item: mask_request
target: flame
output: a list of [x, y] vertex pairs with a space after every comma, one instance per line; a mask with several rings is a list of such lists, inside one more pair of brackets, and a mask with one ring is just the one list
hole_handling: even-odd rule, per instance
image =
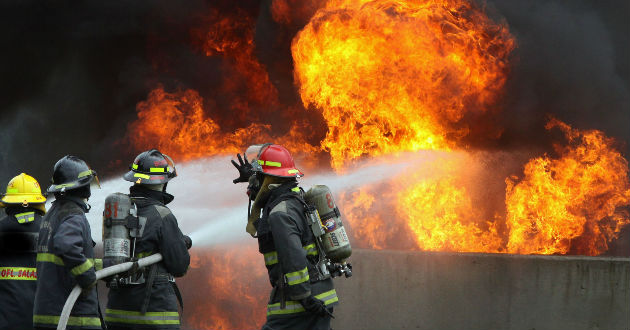
[[[145, 101], [138, 103], [137, 108], [138, 119], [130, 124], [128, 138], [135, 149], [140, 150], [155, 147], [181, 161], [221, 154], [234, 154], [242, 151], [247, 145], [271, 141], [284, 145], [287, 149], [296, 153], [296, 159], [306, 159], [306, 166], [316, 164], [320, 150], [309, 142], [315, 137], [307, 118], [291, 116], [295, 110], [290, 107], [277, 114], [279, 103], [277, 90], [271, 82], [265, 66], [256, 59], [254, 38], [255, 22], [253, 15], [235, 6], [233, 12], [210, 11], [203, 26], [190, 31], [198, 47], [208, 57], [220, 58], [222, 62], [222, 85], [215, 95], [230, 99], [229, 105], [220, 105], [216, 99], [204, 99], [197, 90], [189, 89], [167, 91], [160, 85], [152, 90]], [[275, 124], [277, 117], [285, 117], [291, 124], [280, 128]]]
[[464, 187], [458, 187], [453, 176], [444, 178], [424, 180], [410, 188], [401, 192], [399, 196], [398, 213], [406, 219], [410, 229], [415, 233], [415, 238], [418, 246], [421, 250], [432, 251], [482, 252], [502, 252], [503, 243], [497, 229], [497, 221], [482, 221], [480, 212], [473, 206], [470, 196]]
[[[259, 62], [255, 55], [255, 45], [254, 41], [255, 27], [255, 19], [252, 15], [238, 7], [234, 7], [234, 11], [229, 13], [214, 10], [207, 16], [207, 25], [192, 31], [202, 51], [208, 56], [219, 57], [223, 59], [222, 75], [223, 81], [221, 92], [232, 97], [232, 101], [230, 105], [234, 119], [241, 123], [247, 122], [253, 118], [258, 119], [260, 114], [266, 114], [271, 109], [278, 105], [278, 91], [271, 82], [265, 66]], [[241, 93], [244, 89], [247, 93]]]
[[183, 322], [184, 328], [225, 330], [226, 329], [250, 329], [259, 328], [265, 319], [266, 305], [266, 297], [270, 288], [264, 263], [255, 246], [225, 246], [221, 248], [203, 250], [194, 248], [191, 252], [191, 264], [198, 265], [188, 271], [184, 281], [177, 281], [186, 299], [186, 309]]
[[[362, 186], [359, 190], [341, 193], [338, 198], [339, 206], [343, 214], [343, 220], [349, 228], [348, 231], [351, 235], [352, 241], [352, 246], [356, 248], [383, 249], [413, 249], [412, 239], [406, 230], [406, 226], [404, 222], [399, 220], [394, 214], [385, 213], [384, 210], [391, 209], [387, 192], [392, 191], [388, 185], [377, 185], [375, 186]], [[385, 193], [386, 196], [379, 195], [379, 192]]]
[[523, 179], [518, 181], [514, 178], [508, 178], [506, 194], [507, 222], [510, 232], [508, 251], [512, 253], [561, 254], [572, 252], [577, 254], [596, 255], [603, 253], [608, 249], [608, 242], [617, 237], [622, 226], [630, 223], [630, 219], [627, 213], [621, 212], [619, 208], [630, 204], [630, 184], [628, 178], [628, 163], [614, 147], [614, 140], [607, 137], [600, 131], [594, 130], [580, 131], [556, 119], [551, 119], [547, 125], [547, 130], [556, 127], [562, 130], [569, 142], [569, 146], [558, 147], [559, 158], [551, 158], [547, 155], [530, 160], [525, 166]]
[[136, 149], [156, 148], [180, 161], [204, 157], [209, 155], [228, 154], [235, 154], [242, 151], [243, 146], [258, 143], [262, 141], [275, 141], [294, 151], [299, 155], [311, 154], [317, 154], [318, 150], [307, 142], [305, 124], [296, 121], [288, 132], [274, 132], [271, 125], [266, 124], [252, 123], [248, 127], [236, 129], [232, 132], [224, 132], [217, 123], [207, 115], [203, 107], [204, 101], [197, 91], [190, 89], [171, 93], [167, 92], [161, 86], [151, 91], [146, 101], [142, 101], [137, 105], [138, 119], [129, 125], [129, 139]]
[[[363, 157], [375, 157], [405, 151], [458, 149], [461, 139], [472, 131], [465, 119], [469, 114], [489, 112], [505, 84], [508, 57], [515, 44], [505, 25], [491, 22], [482, 11], [465, 1], [334, 0], [318, 11], [308, 24], [295, 38], [292, 45], [296, 77], [304, 105], [321, 111], [329, 130], [321, 146], [331, 154], [333, 168], [341, 171], [354, 160]], [[404, 230], [414, 233], [415, 249], [436, 250], [498, 252], [503, 244], [497, 229], [496, 219], [484, 221], [480, 212], [476, 212], [468, 192], [462, 187], [457, 187], [452, 177], [429, 179], [425, 177], [404, 175], [386, 186], [367, 188], [342, 196], [341, 200], [352, 224], [365, 221], [369, 226], [353, 225], [362, 244], [377, 249], [396, 246], [409, 246]], [[396, 215], [382, 210], [398, 210]]]
[[328, 134], [320, 145], [331, 154], [333, 167], [340, 169], [348, 162], [364, 155], [376, 156], [399, 151], [415, 151], [425, 149], [449, 149], [455, 147], [458, 140], [468, 134], [471, 129], [462, 120], [468, 113], [484, 113], [496, 98], [505, 83], [507, 58], [515, 43], [504, 25], [492, 22], [478, 9], [466, 1], [334, 0], [317, 12], [310, 22], [295, 38], [292, 45], [296, 79], [299, 83], [302, 100], [306, 107], [312, 106], [321, 111], [328, 125]]
[[[138, 119], [129, 125], [128, 139], [136, 150], [156, 147], [178, 161], [241, 152], [249, 144], [271, 141], [282, 144], [293, 153], [299, 166], [322, 167], [322, 150], [329, 152], [331, 168], [341, 173], [364, 158], [393, 158], [406, 151], [432, 150], [452, 156], [433, 160], [424, 168], [405, 171], [388, 181], [343, 191], [337, 199], [355, 248], [472, 252], [602, 254], [630, 218], [622, 211], [630, 202], [627, 162], [614, 147], [614, 141], [599, 131], [580, 131], [553, 119], [546, 128], [560, 127], [570, 143], [558, 149], [558, 157], [538, 156], [525, 165], [523, 179], [507, 178], [504, 201], [502, 187], [498, 206], [484, 200], [483, 185], [493, 168], [473, 169], [469, 167], [482, 167], [484, 155], [460, 157], [456, 154], [468, 149], [467, 138], [496, 138], [502, 130], [492, 122], [506, 80], [509, 57], [516, 44], [505, 23], [491, 21], [480, 8], [465, 0], [272, 0], [271, 16], [278, 25], [297, 25], [313, 16], [291, 44], [295, 77], [303, 107], [283, 104], [266, 68], [256, 57], [255, 16], [236, 6], [228, 12], [214, 10], [207, 14], [207, 24], [191, 31], [198, 48], [205, 55], [221, 63], [220, 77], [222, 86], [212, 93], [186, 89], [168, 90], [158, 85], [137, 107]], [[187, 302], [184, 325], [194, 328], [230, 329], [259, 328], [264, 316], [268, 278], [254, 243], [245, 247], [193, 251], [192, 268], [182, 285]], [[318, 138], [312, 114], [321, 115], [326, 137]], [[495, 181], [503, 184], [504, 176]]]

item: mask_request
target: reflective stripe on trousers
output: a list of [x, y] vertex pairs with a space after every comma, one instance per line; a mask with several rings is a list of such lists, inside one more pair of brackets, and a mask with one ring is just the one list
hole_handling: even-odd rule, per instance
[[110, 309], [106, 309], [105, 321], [108, 323], [140, 324], [151, 325], [180, 325], [179, 312], [146, 312], [145, 314], [135, 311], [130, 311]]
[[[101, 325], [100, 319], [97, 317], [86, 317], [70, 316], [67, 325], [72, 326], [95, 326], [100, 327]], [[35, 326], [42, 325], [54, 325], [56, 326], [59, 322], [61, 316], [45, 315], [33, 315], [33, 322]]]
[[[267, 307], [267, 316], [272, 315], [277, 315], [297, 313], [304, 312], [305, 310], [301, 304], [297, 301], [292, 301], [291, 300], [284, 302], [287, 304], [283, 310], [281, 307], [281, 303], [269, 304]], [[338, 298], [335, 289], [316, 295], [315, 298], [323, 301], [325, 305], [329, 305], [333, 303], [338, 301]]]
[[0, 267], [0, 280], [37, 280], [37, 275], [36, 268], [22, 267]]

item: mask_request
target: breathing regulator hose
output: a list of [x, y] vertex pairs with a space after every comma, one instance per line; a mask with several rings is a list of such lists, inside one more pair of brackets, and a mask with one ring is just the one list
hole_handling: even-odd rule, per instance
[[[73, 307], [82, 291], [81, 286], [76, 285], [71, 292], [64, 305], [57, 328], [57, 330], [65, 330]], [[125, 272], [131, 269], [134, 263], [132, 262], [125, 262], [96, 271], [96, 279], [98, 280], [124, 272]], [[162, 255], [158, 253], [142, 258], [137, 261], [139, 267], [145, 267], [160, 262], [162, 259]]]

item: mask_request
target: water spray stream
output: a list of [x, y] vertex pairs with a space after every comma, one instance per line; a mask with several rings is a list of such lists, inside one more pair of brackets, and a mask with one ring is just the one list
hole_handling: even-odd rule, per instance
[[[177, 218], [183, 233], [191, 236], [196, 247], [238, 242], [251, 237], [244, 231], [247, 211], [247, 200], [244, 186], [230, 183], [237, 172], [230, 163], [230, 157], [215, 157], [178, 164], [178, 177], [169, 182], [167, 191], [175, 196], [174, 201], [168, 205]], [[330, 171], [311, 175], [307, 174], [301, 181], [301, 185], [306, 189], [315, 184], [324, 184], [329, 186], [334, 193], [348, 192], [362, 185], [389, 180], [410, 166], [421, 169], [423, 165], [445, 157], [453, 157], [452, 153], [428, 151], [409, 154], [401, 154], [393, 163], [374, 160], [358, 164], [353, 170], [340, 174]], [[127, 192], [131, 183], [124, 180], [120, 178], [105, 180], [101, 183], [102, 189], [94, 189], [89, 202], [92, 207], [91, 211], [87, 214], [95, 241], [100, 242], [102, 234], [102, 215], [106, 196], [115, 192]]]

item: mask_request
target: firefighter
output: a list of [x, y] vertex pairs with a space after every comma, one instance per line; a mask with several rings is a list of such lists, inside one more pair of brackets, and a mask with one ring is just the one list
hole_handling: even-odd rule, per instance
[[91, 228], [85, 215], [91, 207], [86, 203], [91, 194], [91, 184], [98, 184], [97, 174], [82, 159], [67, 154], [54, 165], [52, 183], [46, 192], [54, 194], [55, 200], [47, 214], [43, 217], [37, 245], [37, 272], [38, 276], [33, 313], [33, 324], [38, 329], [56, 328], [65, 302], [74, 286], [78, 284], [83, 290], [72, 311], [68, 323], [68, 329], [101, 329], [98, 306], [95, 269], [99, 263], [94, 257], [94, 242], [91, 236]]
[[45, 205], [46, 199], [41, 193], [41, 189], [37, 181], [29, 175], [22, 173], [11, 180], [7, 186], [6, 193], [1, 200], [0, 207], [5, 207], [7, 216], [0, 220], [0, 296], [4, 298], [0, 299], [0, 330], [10, 330], [33, 329], [33, 303], [35, 295], [37, 275], [36, 268], [36, 252], [37, 240], [42, 217], [45, 213]]
[[[264, 144], [250, 147], [242, 159], [238, 154], [239, 162], [231, 161], [239, 172], [239, 177], [232, 182], [249, 182], [247, 194], [253, 201], [246, 230], [249, 234], [258, 239], [259, 251], [263, 255], [272, 288], [267, 307], [267, 318], [262, 330], [299, 329], [329, 330], [333, 307], [339, 302], [331, 278], [322, 276], [316, 266], [318, 256], [314, 236], [307, 223], [303, 198], [303, 192], [298, 186], [297, 178], [303, 175], [295, 166], [292, 156], [283, 146], [272, 144]], [[248, 161], [247, 154], [256, 155], [251, 164]]]
[[163, 259], [160, 263], [138, 270], [133, 270], [130, 275], [110, 282], [110, 288], [105, 318], [109, 330], [124, 329], [180, 329], [180, 317], [178, 311], [178, 302], [182, 303], [174, 278], [183, 276], [187, 271], [190, 261], [188, 250], [192, 244], [190, 238], [182, 234], [175, 217], [166, 205], [175, 198], [166, 192], [167, 182], [177, 176], [175, 167], [170, 157], [153, 149], [141, 153], [136, 157], [128, 172], [123, 176], [125, 180], [135, 183], [130, 188], [131, 201], [136, 205], [138, 218], [146, 218], [142, 236], [136, 240], [136, 258], [141, 258], [156, 253], [162, 253]]

